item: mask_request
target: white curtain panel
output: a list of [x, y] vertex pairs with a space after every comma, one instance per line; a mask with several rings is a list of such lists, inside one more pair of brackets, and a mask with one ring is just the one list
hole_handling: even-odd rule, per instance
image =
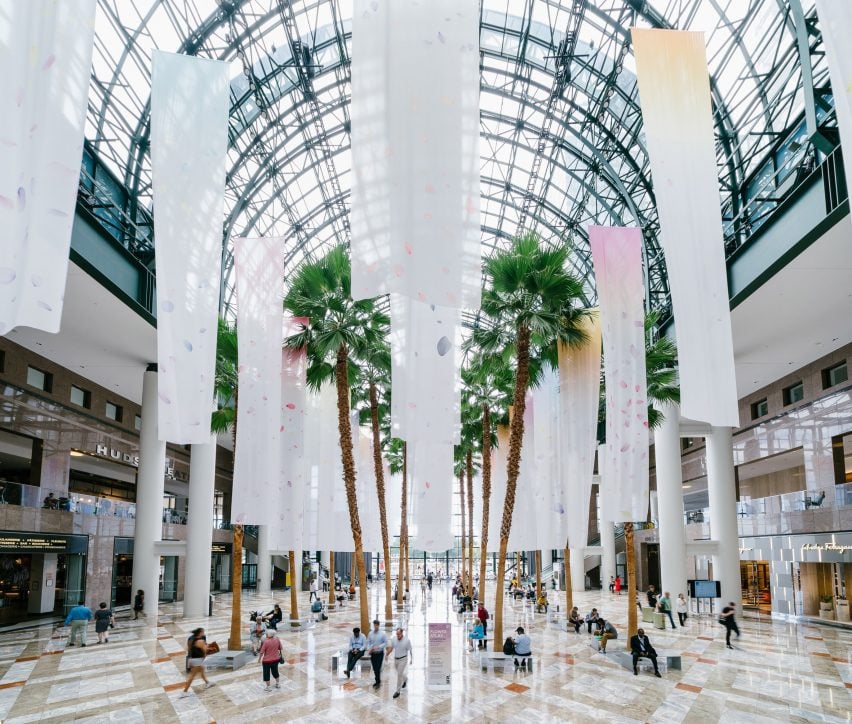
[[597, 441], [597, 424], [600, 388], [601, 352], [601, 328], [599, 315], [584, 320], [584, 329], [588, 337], [588, 343], [580, 348], [572, 348], [561, 344], [558, 349], [559, 371], [559, 412], [560, 422], [559, 473], [562, 497], [558, 504], [559, 511], [562, 515], [561, 548], [567, 543], [571, 548], [586, 547], [588, 535], [588, 515]]
[[[840, 137], [845, 148], [852, 148], [852, 45], [849, 40], [852, 29], [852, 4], [846, 0], [815, 0], [828, 66]], [[852, 189], [852, 161], [846, 161], [845, 166], [845, 173], [847, 188]]]
[[459, 310], [416, 302], [398, 294], [391, 294], [390, 299], [391, 325], [391, 414], [393, 435], [413, 443], [425, 442], [451, 444], [457, 442], [460, 429], [460, 399], [461, 327]]
[[455, 307], [478, 308], [480, 295], [479, 70], [479, 3], [474, 0], [355, 0], [353, 19], [352, 76], [352, 196], [351, 219], [352, 292], [355, 300], [395, 292], [426, 303]]
[[[282, 370], [282, 348], [284, 336], [283, 304], [284, 246], [281, 237], [262, 238], [238, 238], [234, 240], [234, 262], [237, 302], [238, 356], [238, 401], [232, 508], [232, 518], [235, 522], [269, 525], [271, 530], [279, 530], [284, 506], [282, 499], [282, 447], [285, 443], [282, 427], [282, 397], [283, 377], [289, 377], [291, 386], [299, 375], [304, 379], [304, 363], [285, 358], [290, 369]], [[295, 397], [289, 404], [297, 404], [299, 398]]]
[[358, 427], [353, 424], [353, 433], [356, 437], [357, 443], [356, 463], [357, 467], [357, 493], [362, 530], [362, 544], [365, 552], [377, 552], [382, 550], [381, 527], [372, 444], [372, 433], [369, 427]]
[[660, 222], [660, 239], [664, 252], [673, 305], [678, 353], [682, 416], [720, 426], [738, 426], [739, 421], [731, 326], [709, 80], [703, 33], [632, 28], [632, 34], [643, 123]]
[[20, 325], [57, 333], [60, 328], [82, 152], [93, 48], [95, 0], [59, 3], [54, 0], [0, 0], [0, 227], [2, 231], [2, 254], [0, 258], [0, 337]]
[[325, 540], [321, 541], [320, 531], [322, 527], [319, 514], [320, 506], [320, 480], [319, 467], [321, 456], [320, 430], [324, 421], [321, 418], [321, 401], [319, 393], [308, 390], [306, 396], [306, 414], [304, 430], [304, 462], [306, 485], [303, 501], [302, 544], [304, 550], [329, 550], [323, 547]]
[[538, 473], [535, 456], [535, 404], [532, 392], [527, 390], [524, 417], [524, 432], [519, 474], [517, 484], [509, 542], [509, 551], [534, 550], [538, 547], [538, 527], [544, 516], [541, 506], [547, 496], [545, 489], [547, 484], [543, 482]]
[[489, 510], [489, 520], [487, 552], [499, 552], [500, 542], [500, 533], [506, 493], [507, 469], [509, 442], [509, 428], [505, 425], [496, 425], [497, 446], [492, 452], [491, 492]]
[[557, 370], [546, 369], [538, 386], [532, 389], [534, 437], [532, 451], [527, 451], [526, 455], [532, 452], [534, 457], [535, 475], [532, 486], [535, 498], [534, 523], [537, 539], [535, 549], [543, 550], [563, 548], [565, 543], [565, 514], [561, 493], [562, 481], [559, 473], [558, 456], [560, 451], [559, 430], [559, 378]]
[[401, 474], [391, 474], [389, 468], [385, 464], [385, 478], [386, 500], [387, 516], [389, 535], [392, 544], [399, 535], [401, 523], [401, 506], [402, 478]]
[[229, 98], [229, 64], [154, 50], [151, 99], [151, 143], [156, 261], [159, 416], [159, 432], [161, 439], [177, 443], [202, 443], [209, 440], [209, 417], [213, 394], [221, 264]]
[[603, 227], [591, 226], [588, 230], [599, 302], [603, 341], [606, 388], [606, 472], [614, 494], [609, 499], [604, 498], [603, 503], [608, 512], [603, 519], [621, 522], [645, 520], [647, 515], [649, 483], [648, 452], [649, 439], [647, 411], [642, 266], [641, 253], [642, 236], [639, 228]]
[[[451, 525], [452, 517], [452, 499], [454, 487], [453, 444], [423, 443], [413, 445], [409, 444], [409, 471], [413, 472], [412, 497], [415, 501], [414, 510], [416, 526], [416, 538], [411, 542], [412, 548], [432, 552], [443, 552], [453, 547], [454, 539]], [[414, 448], [413, 461], [411, 454]]]

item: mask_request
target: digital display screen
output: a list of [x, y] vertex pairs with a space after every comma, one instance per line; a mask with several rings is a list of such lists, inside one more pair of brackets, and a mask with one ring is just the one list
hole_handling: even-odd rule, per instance
[[720, 584], [716, 581], [710, 580], [694, 580], [694, 598], [717, 598], [719, 594], [718, 588]]
[[4, 552], [39, 553], [67, 553], [86, 554], [88, 550], [88, 538], [84, 536], [68, 536], [48, 534], [0, 531], [0, 551]]

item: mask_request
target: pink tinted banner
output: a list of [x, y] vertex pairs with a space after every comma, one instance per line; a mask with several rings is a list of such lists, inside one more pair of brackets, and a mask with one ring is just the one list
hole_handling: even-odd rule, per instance
[[639, 228], [593, 227], [588, 229], [595, 274], [602, 329], [606, 388], [606, 490], [602, 491], [603, 519], [618, 522], [645, 520], [647, 516], [649, 483], [648, 452], [649, 438], [647, 412], [642, 264], [641, 255], [642, 234]]

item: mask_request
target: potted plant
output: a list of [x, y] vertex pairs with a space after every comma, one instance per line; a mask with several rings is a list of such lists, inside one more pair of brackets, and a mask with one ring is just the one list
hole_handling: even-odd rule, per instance
[[820, 609], [819, 614], [821, 618], [832, 620], [834, 619], [833, 604], [833, 596], [827, 595], [820, 595]]

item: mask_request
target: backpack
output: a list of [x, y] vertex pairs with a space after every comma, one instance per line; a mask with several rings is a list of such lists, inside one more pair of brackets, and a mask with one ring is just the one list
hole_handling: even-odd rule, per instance
[[316, 600], [311, 604], [311, 612], [316, 613], [321, 612], [322, 610], [322, 604], [320, 601]]
[[515, 655], [515, 646], [514, 641], [511, 637], [507, 637], [504, 643], [503, 647], [503, 651], [504, 655]]

